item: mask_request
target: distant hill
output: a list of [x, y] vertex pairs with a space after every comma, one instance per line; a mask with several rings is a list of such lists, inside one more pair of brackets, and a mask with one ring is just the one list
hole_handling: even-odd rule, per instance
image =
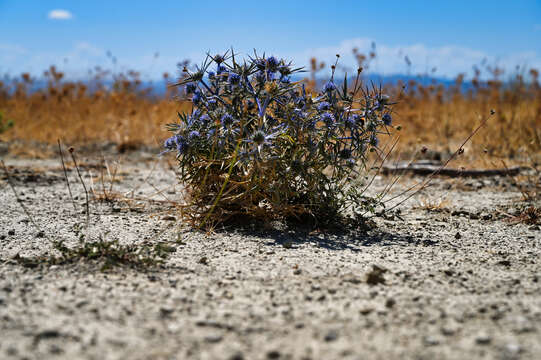
[[[414, 80], [419, 84], [425, 85], [436, 84], [442, 84], [445, 88], [455, 84], [455, 81], [447, 78], [432, 78], [428, 76], [414, 76], [399, 74], [390, 75], [370, 74], [365, 74], [362, 78], [364, 84], [370, 86], [372, 83], [377, 86], [382, 85], [395, 85], [401, 82], [407, 85], [410, 80]], [[142, 80], [138, 89], [150, 89], [149, 95], [154, 96], [163, 96], [166, 92], [167, 83], [162, 79], [154, 80]], [[34, 92], [47, 87], [48, 83], [47, 79], [41, 79], [34, 80], [29, 92]], [[96, 90], [96, 80], [80, 80], [74, 80], [88, 85], [90, 91]], [[109, 90], [112, 89], [114, 82], [112, 79], [102, 79], [99, 83]], [[466, 91], [472, 88], [470, 81], [465, 81], [462, 85], [462, 91]], [[320, 77], [317, 79], [318, 85], [322, 85], [329, 79], [326, 77]], [[335, 77], [335, 83], [340, 86], [344, 79], [339, 75]], [[294, 76], [291, 80], [298, 81], [309, 76], [308, 74], [302, 74], [305, 76]], [[353, 84], [356, 77], [348, 77], [348, 83]], [[3, 78], [3, 82], [8, 84], [11, 82], [10, 79]], [[68, 82], [72, 80], [68, 79], [62, 82]]]

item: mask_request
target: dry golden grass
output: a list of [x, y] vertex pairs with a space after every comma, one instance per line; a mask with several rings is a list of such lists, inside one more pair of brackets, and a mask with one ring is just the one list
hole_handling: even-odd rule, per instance
[[[501, 167], [501, 160], [505, 158], [509, 164], [531, 161], [538, 163], [541, 152], [541, 90], [536, 69], [527, 74], [528, 81], [518, 74], [508, 83], [495, 80], [482, 82], [477, 76], [472, 83], [472, 90], [466, 93], [459, 90], [463, 81], [463, 77], [456, 78], [456, 86], [445, 88], [441, 85], [424, 86], [413, 81], [384, 89], [398, 102], [394, 108], [393, 125], [402, 125], [400, 147], [404, 158], [410, 157], [424, 146], [445, 157], [457, 149], [460, 144], [493, 108], [496, 112], [485, 127], [472, 139], [457, 166]], [[142, 145], [159, 147], [168, 135], [164, 129], [164, 125], [175, 121], [177, 112], [190, 111], [191, 103], [172, 99], [171, 92], [160, 98], [150, 97], [147, 89], [142, 89], [138, 73], [117, 74], [112, 90], [105, 90], [101, 76], [96, 76], [90, 85], [77, 82], [61, 81], [64, 75], [52, 67], [45, 73], [49, 80], [48, 87], [36, 92], [28, 91], [33, 81], [26, 73], [7, 84], [0, 82], [0, 108], [5, 120], [14, 120], [14, 126], [0, 133], [0, 140], [12, 143], [10, 150], [16, 152], [27, 152], [38, 144], [55, 145], [58, 138], [68, 145], [80, 146], [98, 143], [115, 142], [121, 152]], [[313, 79], [321, 67], [314, 59], [312, 63]], [[313, 80], [307, 80], [308, 87], [313, 86]]]
[[[103, 83], [99, 82], [93, 86], [99, 89], [90, 93], [87, 85], [79, 82], [60, 82], [62, 75], [53, 68], [48, 72], [53, 72], [58, 80], [52, 79], [47, 88], [37, 92], [31, 93], [26, 90], [31, 84], [31, 79], [24, 73], [19, 82], [10, 84], [0, 84], [0, 109], [6, 119], [13, 119], [15, 126], [0, 135], [0, 139], [4, 141], [18, 140], [23, 144], [27, 145], [33, 142], [53, 144], [60, 138], [67, 144], [82, 145], [107, 142], [113, 142], [119, 145], [120, 149], [129, 149], [140, 145], [161, 146], [164, 136], [164, 125], [176, 121], [176, 113], [190, 110], [190, 103], [172, 100], [170, 96], [156, 99], [148, 96], [148, 89], [140, 89], [140, 83], [138, 79], [123, 78], [115, 83], [112, 90], [103, 90]], [[7, 90], [9, 86], [16, 87], [15, 91], [9, 94]]]
[[491, 110], [495, 110], [495, 114], [481, 131], [473, 138], [466, 148], [465, 158], [469, 161], [473, 159], [502, 167], [500, 159], [509, 159], [513, 161], [529, 161], [528, 157], [538, 157], [541, 150], [541, 91], [536, 77], [530, 84], [522, 83], [514, 88], [504, 88], [503, 84], [496, 82], [489, 82], [482, 87], [478, 86], [473, 92], [464, 94], [453, 88], [445, 89], [440, 86], [417, 87], [414, 91], [406, 92], [401, 98], [395, 108], [397, 113], [398, 123], [403, 124], [402, 143], [407, 148], [415, 149], [424, 145], [439, 152], [448, 153], [455, 151], [462, 140], [466, 138], [481, 121], [488, 116]]

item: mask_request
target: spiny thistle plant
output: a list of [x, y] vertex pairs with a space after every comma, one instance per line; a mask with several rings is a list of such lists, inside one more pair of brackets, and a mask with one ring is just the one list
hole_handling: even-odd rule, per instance
[[193, 105], [191, 113], [178, 114], [179, 122], [167, 126], [175, 134], [164, 142], [165, 152], [175, 152], [179, 163], [181, 178], [189, 193], [188, 203], [182, 206], [182, 214], [198, 227], [225, 222], [233, 216], [243, 215], [266, 221], [278, 219], [311, 219], [320, 226], [336, 222], [350, 215], [373, 211], [378, 201], [365, 195], [365, 188], [359, 180], [364, 180], [367, 169], [367, 151], [381, 152], [378, 147], [380, 134], [388, 134], [388, 128], [393, 125], [390, 98], [376, 89], [361, 88], [358, 74], [353, 89], [348, 89], [347, 74], [339, 87], [334, 80], [335, 65], [330, 79], [317, 94], [309, 94], [302, 83], [292, 81], [291, 76], [304, 70], [282, 59], [260, 56], [254, 51], [254, 56], [240, 62], [236, 61], [233, 51], [221, 55], [208, 55], [203, 63], [192, 71], [184, 68], [185, 78], [176, 86], [183, 86]]

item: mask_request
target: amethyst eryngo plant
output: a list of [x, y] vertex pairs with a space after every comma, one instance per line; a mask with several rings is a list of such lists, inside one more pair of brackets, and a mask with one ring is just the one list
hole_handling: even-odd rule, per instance
[[[303, 70], [282, 59], [255, 55], [241, 63], [236, 61], [234, 54], [228, 52], [224, 55], [208, 56], [201, 66], [192, 71], [185, 69], [185, 78], [176, 85], [183, 86], [193, 105], [191, 113], [178, 114], [179, 123], [169, 124], [167, 128], [175, 134], [165, 141], [166, 152], [176, 152], [182, 179], [189, 192], [188, 202], [182, 207], [184, 216], [189, 218], [196, 227], [227, 221], [231, 216], [245, 215], [266, 221], [277, 219], [313, 219], [319, 226], [347, 218], [346, 214], [360, 214], [375, 209], [378, 200], [364, 195], [365, 187], [359, 183], [366, 171], [367, 151], [378, 151], [379, 135], [388, 133], [386, 127], [391, 126], [392, 118], [389, 98], [376, 90], [360, 89], [358, 75], [353, 91], [348, 91], [347, 76], [339, 87], [334, 80], [334, 68], [332, 77], [317, 94], [309, 94], [302, 83], [292, 81], [291, 76]], [[361, 93], [360, 98], [354, 98], [355, 93]]]

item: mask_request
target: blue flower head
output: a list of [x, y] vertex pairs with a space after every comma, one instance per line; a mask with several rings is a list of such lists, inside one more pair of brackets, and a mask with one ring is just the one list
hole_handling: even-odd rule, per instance
[[235, 85], [239, 84], [240, 80], [240, 76], [239, 75], [234, 73], [230, 73], [228, 80], [230, 85]]
[[273, 146], [272, 141], [282, 134], [285, 130], [286, 132], [287, 126], [279, 126], [268, 132], [262, 128], [255, 130], [250, 139], [244, 140], [251, 143], [257, 146], [259, 152], [263, 146]]
[[372, 109], [376, 111], [380, 111], [384, 110], [384, 104], [379, 101], [376, 101], [374, 104], [374, 108]]
[[377, 134], [373, 134], [370, 136], [369, 143], [370, 145], [376, 147], [378, 146], [379, 142], [379, 140], [377, 136], [375, 135]]
[[286, 76], [290, 74], [291, 74], [291, 69], [286, 65], [280, 65], [278, 68], [278, 70], [282, 76]]
[[325, 93], [329, 93], [335, 90], [336, 90], [336, 85], [331, 81], [329, 81], [324, 85], [323, 90]]
[[274, 73], [269, 71], [266, 72], [266, 77], [268, 81], [273, 81], [276, 77]]
[[231, 115], [226, 113], [221, 118], [221, 122], [224, 127], [229, 127], [234, 123], [234, 119]]
[[210, 80], [214, 80], [215, 78], [215, 74], [216, 76], [215, 72], [211, 71], [209, 72], [208, 73], [208, 77]]
[[297, 108], [293, 110], [293, 111], [297, 117], [303, 119], [305, 118], [307, 114], [300, 109]]
[[357, 125], [361, 127], [364, 126], [364, 121], [360, 115], [356, 114], [355, 114], [350, 117]]
[[181, 154], [185, 153], [188, 149], [188, 144], [186, 140], [183, 136], [179, 135], [177, 135], [175, 136], [176, 148], [179, 154]]
[[197, 91], [193, 94], [192, 98], [192, 102], [196, 105], [200, 103], [202, 99], [202, 95], [201, 92]]
[[190, 140], [194, 140], [200, 137], [200, 133], [198, 131], [194, 130], [190, 132], [188, 137], [189, 137]]
[[304, 107], [305, 103], [306, 103], [306, 99], [304, 97], [300, 96], [299, 96], [294, 99], [295, 105], [299, 106], [300, 107]]
[[252, 137], [253, 142], [258, 145], [262, 145], [265, 141], [266, 139], [266, 135], [262, 130], [259, 130], [255, 131]]
[[203, 125], [208, 125], [211, 121], [211, 117], [210, 119], [209, 115], [205, 114], [203, 115], [199, 118], [199, 119]]
[[164, 145], [165, 148], [171, 150], [175, 148], [176, 146], [176, 136], [173, 136], [165, 140]]
[[214, 99], [209, 99], [208, 102], [208, 108], [212, 110], [213, 109], [215, 109], [217, 105], [217, 101]]
[[383, 115], [382, 119], [385, 125], [390, 126], [392, 123], [392, 116], [388, 113], [387, 113]]
[[327, 102], [326, 101], [319, 103], [317, 107], [318, 110], [321, 111], [329, 110], [331, 105]]
[[290, 78], [286, 76], [282, 76], [280, 80], [280, 82], [286, 84], [290, 84], [291, 82]]
[[255, 75], [255, 77], [256, 81], [260, 83], [264, 83], [266, 79], [265, 74], [263, 71], [258, 71]]
[[331, 113], [327, 112], [322, 114], [320, 119], [324, 122], [327, 127], [330, 128], [334, 127], [335, 123], [335, 119], [333, 115]]
[[217, 74], [220, 75], [227, 72], [227, 68], [226, 67], [222, 65], [218, 65], [217, 68]]
[[346, 127], [350, 129], [355, 129], [357, 125], [357, 123], [354, 118], [355, 115], [351, 116], [348, 116], [344, 121], [345, 128]]
[[274, 72], [278, 70], [279, 61], [273, 56], [267, 58], [267, 66], [269, 71]]

